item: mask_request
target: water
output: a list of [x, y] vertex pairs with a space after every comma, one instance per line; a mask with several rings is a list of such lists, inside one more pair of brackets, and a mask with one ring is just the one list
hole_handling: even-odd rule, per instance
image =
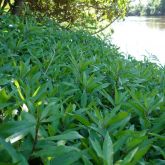
[[111, 28], [115, 29], [114, 30], [114, 34], [112, 36], [112, 42], [120, 47], [120, 50], [127, 54], [131, 54], [133, 56], [137, 59], [140, 60], [144, 59], [144, 55], [145, 56], [152, 58], [155, 62], [155, 59], [153, 58], [157, 58], [156, 62], [164, 65], [165, 63], [165, 17], [128, 17], [123, 21], [113, 23]]

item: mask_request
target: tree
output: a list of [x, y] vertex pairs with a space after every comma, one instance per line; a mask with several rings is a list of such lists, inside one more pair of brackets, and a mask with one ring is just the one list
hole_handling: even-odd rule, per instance
[[146, 14], [149, 15], [160, 15], [160, 0], [150, 0], [148, 4], [147, 5], [146, 10]]
[[0, 0], [0, 4], [2, 9], [4, 9], [4, 3], [5, 3], [9, 4], [10, 8], [9, 10], [14, 14], [19, 14], [22, 9], [22, 7], [23, 1], [28, 5], [29, 9], [35, 13], [40, 14], [40, 16], [47, 16], [56, 19], [59, 23], [64, 22], [68, 24], [69, 25], [77, 25], [82, 26], [86, 28], [91, 28], [95, 27], [96, 24], [103, 25], [108, 26], [104, 24], [108, 21], [110, 25], [110, 23], [119, 18], [121, 18], [126, 14], [127, 4], [129, 0], [15, 0], [13, 4], [11, 4], [10, 0], [4, 0], [3, 4], [2, 5], [2, 0]]
[[132, 5], [129, 6], [127, 15], [130, 16], [138, 16], [142, 15], [144, 8], [144, 6], [140, 3], [139, 3], [135, 5], [130, 6]]
[[165, 15], [165, 0], [161, 0], [160, 5], [160, 10], [162, 15]]

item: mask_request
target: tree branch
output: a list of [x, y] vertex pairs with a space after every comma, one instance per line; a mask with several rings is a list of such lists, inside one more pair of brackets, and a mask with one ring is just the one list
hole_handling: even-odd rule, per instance
[[93, 35], [97, 34], [101, 32], [107, 28], [120, 17], [118, 15], [116, 18], [107, 25], [104, 27], [93, 33], [91, 34]]

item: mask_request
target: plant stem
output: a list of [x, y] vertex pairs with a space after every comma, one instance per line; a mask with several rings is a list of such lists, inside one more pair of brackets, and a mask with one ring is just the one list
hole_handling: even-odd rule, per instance
[[35, 136], [33, 144], [32, 150], [31, 154], [32, 153], [35, 151], [35, 147], [37, 143], [38, 138], [38, 134], [40, 123], [39, 117], [38, 117], [35, 131]]

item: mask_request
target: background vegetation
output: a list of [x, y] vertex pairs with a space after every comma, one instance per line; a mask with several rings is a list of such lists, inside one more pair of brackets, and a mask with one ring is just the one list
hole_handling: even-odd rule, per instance
[[131, 16], [144, 16], [142, 15], [149, 16], [160, 16], [165, 15], [165, 0], [149, 0], [147, 4], [148, 5], [143, 5], [140, 1], [137, 5], [133, 6], [130, 6], [128, 10], [128, 15]]
[[165, 80], [164, 67], [151, 63], [147, 60], [143, 62], [137, 61], [131, 57], [126, 60], [114, 45], [107, 44], [98, 38], [92, 36], [82, 31], [73, 31], [67, 30], [61, 27], [53, 21], [49, 19], [36, 20], [35, 17], [28, 16], [20, 18], [5, 14], [0, 16], [0, 82], [0, 164], [17, 164], [24, 165], [28, 164], [63, 165], [114, 165], [133, 165], [137, 164], [142, 165], [165, 165], [165, 119]]

